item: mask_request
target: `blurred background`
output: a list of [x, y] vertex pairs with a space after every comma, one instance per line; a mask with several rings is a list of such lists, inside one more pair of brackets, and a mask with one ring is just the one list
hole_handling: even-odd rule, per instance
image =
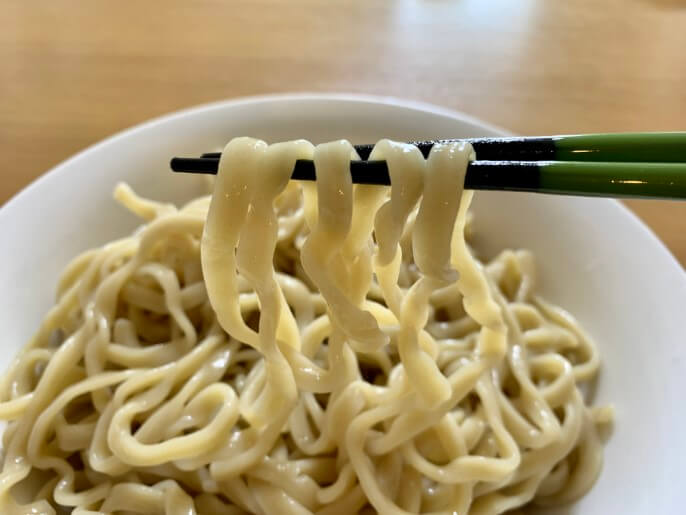
[[[4, 0], [0, 1], [0, 155], [3, 163], [0, 175], [0, 205], [42, 173], [79, 150], [115, 132], [152, 117], [192, 105], [238, 96], [297, 91], [370, 93], [424, 101], [456, 109], [523, 135], [618, 131], [686, 130], [686, 0], [204, 0]], [[655, 230], [683, 265], [686, 261], [686, 202], [629, 201], [628, 205]]]

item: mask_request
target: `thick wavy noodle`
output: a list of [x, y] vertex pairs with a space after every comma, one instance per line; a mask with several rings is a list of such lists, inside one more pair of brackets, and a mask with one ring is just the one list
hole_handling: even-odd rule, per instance
[[[0, 489], [1, 514], [48, 513], [211, 514], [500, 513], [530, 504], [551, 505], [575, 500], [590, 488], [599, 473], [603, 456], [597, 427], [612, 418], [610, 409], [590, 409], [585, 400], [600, 365], [595, 345], [569, 314], [536, 296], [534, 262], [530, 252], [506, 250], [489, 262], [479, 262], [468, 245], [470, 192], [463, 192], [464, 174], [473, 153], [468, 143], [436, 144], [426, 160], [415, 147], [382, 139], [371, 156], [388, 162], [393, 188], [352, 185], [348, 162], [358, 157], [346, 140], [314, 146], [304, 140], [273, 145], [243, 137], [230, 142], [224, 150], [212, 197], [197, 199], [180, 209], [141, 198], [125, 185], [118, 186], [114, 197], [146, 222], [132, 235], [80, 255], [66, 269], [58, 284], [57, 302], [0, 382], [0, 417], [6, 421]], [[289, 176], [296, 159], [314, 159], [317, 183], [290, 183]]]

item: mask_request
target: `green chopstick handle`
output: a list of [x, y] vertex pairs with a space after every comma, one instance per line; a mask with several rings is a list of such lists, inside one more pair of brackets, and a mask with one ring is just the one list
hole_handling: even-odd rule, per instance
[[529, 190], [547, 193], [600, 196], [668, 198], [677, 199], [686, 199], [686, 163], [625, 163], [553, 161], [549, 162], [538, 162], [539, 176], [538, 188]]
[[686, 132], [653, 132], [647, 133], [590, 134], [584, 135], [555, 136], [551, 138], [555, 147], [555, 160], [561, 161], [648, 162], [677, 162], [686, 163]]

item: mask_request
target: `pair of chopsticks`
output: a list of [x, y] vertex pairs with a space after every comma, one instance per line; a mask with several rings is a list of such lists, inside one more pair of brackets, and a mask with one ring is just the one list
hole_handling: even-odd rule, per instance
[[[686, 132], [663, 132], [659, 133], [634, 133], [600, 134], [540, 137], [473, 138], [463, 140], [471, 143], [478, 158], [469, 164], [465, 179], [465, 188], [479, 190], [523, 191], [569, 195], [686, 199]], [[374, 145], [355, 145], [361, 161], [351, 161], [350, 169], [353, 183], [364, 184], [389, 185], [390, 179], [386, 162], [367, 160]], [[216, 174], [221, 154], [207, 153], [198, 158], [173, 157], [170, 164], [172, 170], [178, 172]], [[309, 160], [297, 160], [291, 179], [300, 180], [316, 180], [314, 163]], [[435, 143], [455, 140], [413, 142], [426, 158]]]

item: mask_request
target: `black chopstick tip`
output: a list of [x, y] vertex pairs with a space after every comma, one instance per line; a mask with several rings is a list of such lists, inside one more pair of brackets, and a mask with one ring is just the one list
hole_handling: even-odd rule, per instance
[[205, 158], [195, 158], [175, 157], [170, 160], [170, 168], [176, 172], [194, 173], [209, 174], [216, 174], [218, 169], [219, 159]]

